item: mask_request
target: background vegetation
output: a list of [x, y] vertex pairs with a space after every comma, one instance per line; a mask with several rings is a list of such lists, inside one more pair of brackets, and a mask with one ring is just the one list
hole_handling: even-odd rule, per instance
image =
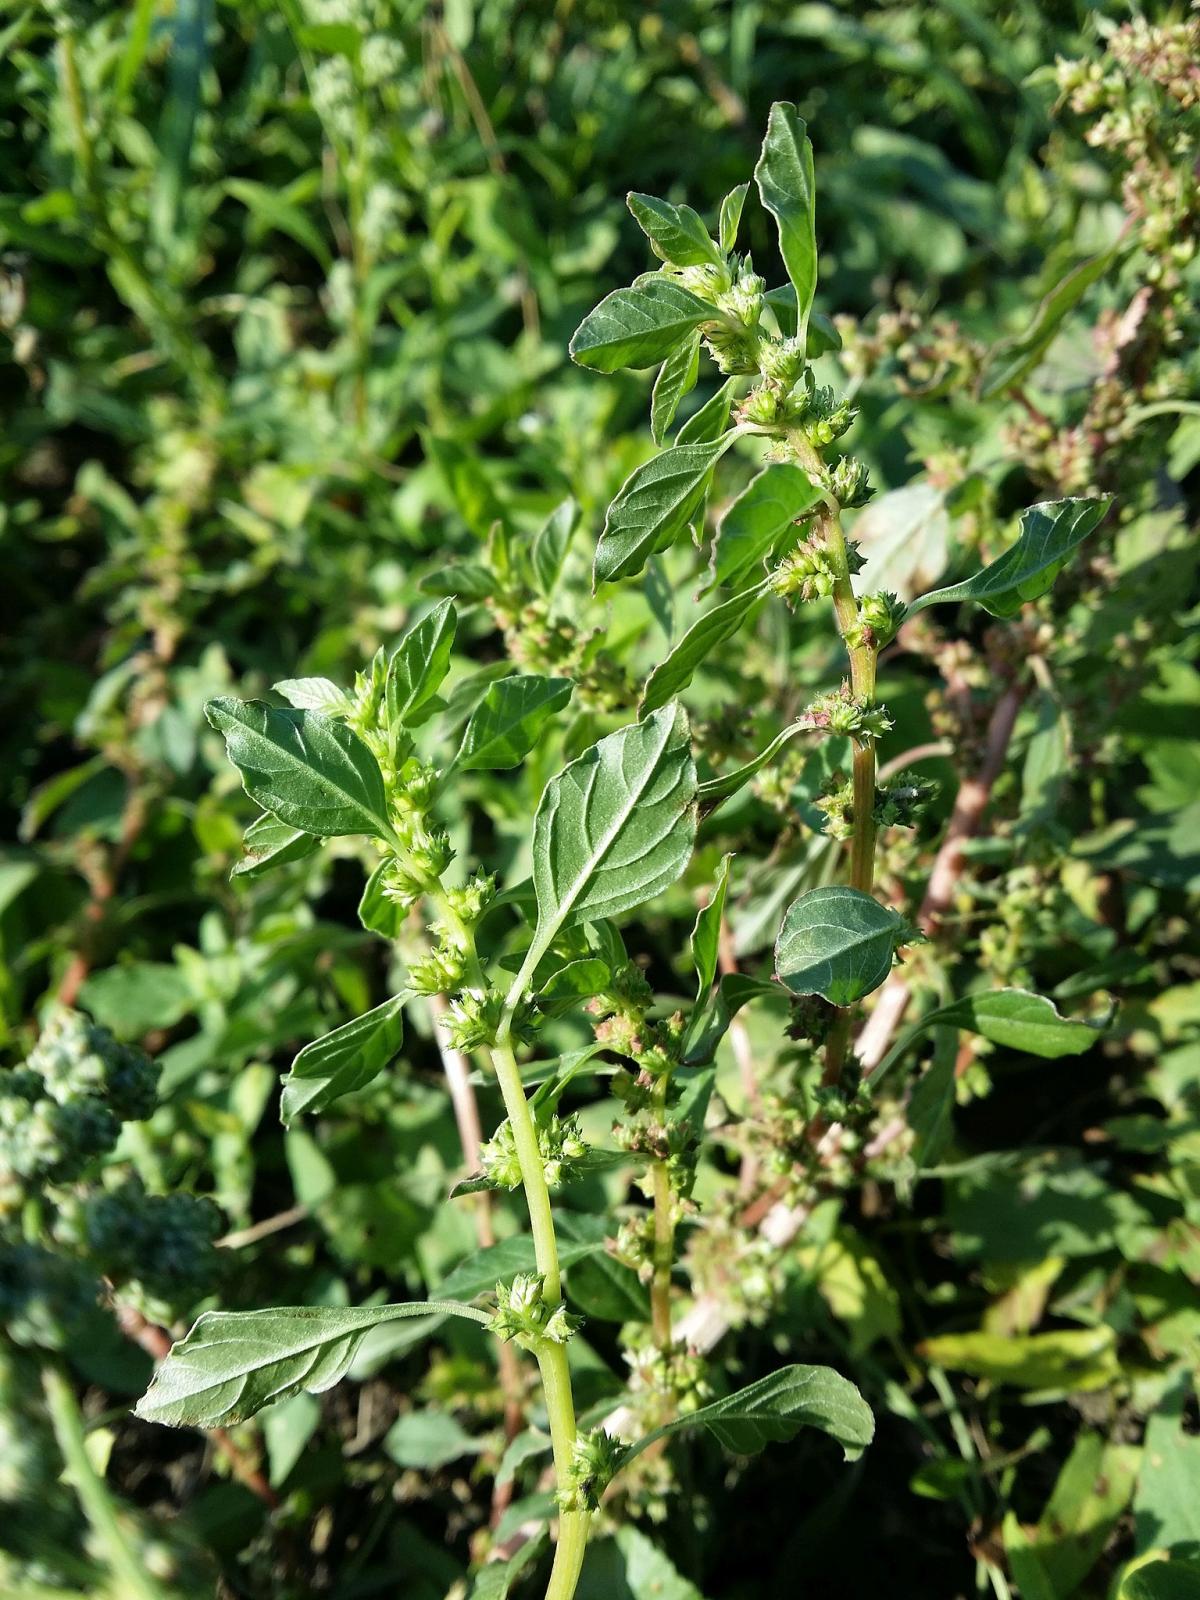
[[[339, 1389], [290, 1401], [224, 1438], [165, 1431], [129, 1417], [154, 1357], [200, 1308], [419, 1298], [453, 1279], [468, 1299], [479, 1215], [447, 1192], [468, 1168], [430, 1015], [414, 1004], [399, 1065], [316, 1121], [280, 1126], [277, 1081], [299, 1047], [388, 995], [389, 948], [358, 925], [365, 863], [356, 845], [230, 880], [253, 810], [200, 711], [205, 699], [311, 673], [343, 683], [443, 593], [463, 613], [445, 698], [465, 717], [486, 682], [512, 665], [576, 678], [575, 700], [518, 771], [461, 776], [451, 837], [462, 854], [519, 879], [537, 796], [564, 759], [632, 718], [645, 672], [697, 613], [689, 552], [655, 560], [642, 583], [593, 599], [587, 569], [607, 501], [652, 449], [642, 376], [600, 379], [569, 364], [569, 335], [601, 295], [651, 264], [623, 200], [630, 188], [689, 202], [708, 219], [752, 167], [772, 100], [796, 101], [816, 145], [822, 311], [837, 318], [843, 349], [824, 358], [859, 408], [849, 442], [879, 491], [855, 526], [877, 586], [910, 593], [1003, 546], [1017, 510], [1055, 494], [1115, 493], [1106, 529], [1018, 626], [947, 635], [923, 616], [889, 658], [890, 756], [919, 750], [941, 793], [915, 833], [890, 836], [882, 888], [932, 932], [879, 1002], [914, 1016], [946, 997], [948, 957], [989, 983], [1024, 984], [1110, 1026], [1091, 1051], [1056, 1063], [980, 1043], [927, 1045], [877, 1093], [860, 1141], [811, 1172], [786, 1005], [752, 1006], [724, 1044], [681, 1283], [724, 1320], [713, 1380], [748, 1382], [787, 1360], [825, 1361], [854, 1378], [877, 1412], [876, 1443], [837, 1475], [819, 1435], [741, 1462], [699, 1442], [653, 1460], [610, 1507], [580, 1594], [720, 1600], [771, 1593], [960, 1595], [1137, 1596], [1126, 1564], [1165, 1549], [1191, 1583], [1200, 1546], [1200, 1441], [1193, 1430], [1200, 1349], [1200, 832], [1197, 641], [1197, 14], [1030, 4], [446, 4], [374, 0], [141, 0], [129, 6], [49, 1], [6, 7], [0, 77], [3, 638], [0, 647], [0, 1044], [13, 1071], [0, 1088], [0, 1571], [7, 1594], [131, 1594], [122, 1538], [168, 1595], [465, 1594], [481, 1559], [547, 1513], [534, 1457], [477, 1330], [371, 1341]], [[834, 870], [822, 759], [798, 748], [706, 825], [691, 872], [638, 922], [636, 955], [661, 993], [684, 992], [687, 935], [724, 852], [735, 851], [725, 963], [763, 974], [783, 906]], [[764, 612], [738, 659], [712, 657], [685, 697], [710, 760], [744, 761], [841, 672], [825, 617]], [[135, 1085], [98, 1131], [79, 1063], [37, 1032], [54, 998], [162, 1060], [156, 1110]], [[629, 1381], [619, 1335], [633, 1294], [597, 1238], [568, 1286], [590, 1318], [577, 1376], [581, 1407], [603, 1417]], [[530, 586], [521, 552], [568, 496], [580, 519], [552, 599]], [[619, 1168], [568, 1192], [580, 1229], [636, 1198]], [[811, 1208], [800, 1236], [774, 1250], [758, 1226], [780, 1196]], [[27, 1061], [71, 1108], [32, 1127]], [[743, 233], [757, 264], [776, 261], [769, 217], [748, 208]], [[614, 1106], [589, 1084], [569, 1104], [601, 1138]], [[491, 1211], [498, 1236], [524, 1225], [508, 1200]], [[480, 1086], [485, 1132], [501, 1111]]]

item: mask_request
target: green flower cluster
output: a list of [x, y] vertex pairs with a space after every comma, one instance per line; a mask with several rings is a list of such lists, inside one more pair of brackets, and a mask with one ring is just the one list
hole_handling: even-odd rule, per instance
[[488, 1322], [489, 1330], [505, 1341], [514, 1341], [534, 1353], [546, 1343], [565, 1345], [582, 1324], [581, 1319], [569, 1313], [562, 1302], [551, 1307], [544, 1298], [544, 1277], [540, 1274], [518, 1274], [510, 1284], [496, 1283], [497, 1305]]
[[60, 1007], [50, 1015], [38, 1041], [23, 1066], [0, 1076], [0, 1213], [18, 1208], [27, 1192], [46, 1183], [69, 1183], [79, 1178], [90, 1162], [114, 1148], [123, 1122], [143, 1120], [154, 1110], [159, 1068], [140, 1050], [118, 1043], [110, 1032], [73, 1011]]
[[220, 1272], [220, 1254], [214, 1242], [224, 1229], [224, 1218], [218, 1206], [208, 1197], [179, 1191], [164, 1195], [148, 1194], [140, 1180], [131, 1176], [118, 1187], [72, 1200], [63, 1208], [54, 1230], [58, 1242], [76, 1247], [107, 1278], [116, 1282], [134, 1281], [150, 1295], [169, 1302], [207, 1292]]

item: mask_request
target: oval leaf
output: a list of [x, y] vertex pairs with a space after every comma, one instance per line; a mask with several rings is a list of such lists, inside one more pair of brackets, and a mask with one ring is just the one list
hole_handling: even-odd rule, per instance
[[776, 945], [776, 966], [778, 979], [794, 994], [817, 994], [839, 1007], [850, 1005], [880, 985], [887, 978], [895, 951], [911, 932], [903, 917], [865, 893], [839, 884], [811, 890], [795, 901], [786, 912]]
[[696, 828], [696, 777], [686, 718], [678, 707], [669, 707], [600, 740], [547, 784], [534, 822], [533, 853], [538, 919], [533, 942], [516, 985], [517, 994], [560, 929], [625, 912], [645, 902], [677, 879], [690, 859]]
[[488, 1319], [481, 1310], [451, 1302], [420, 1302], [356, 1308], [287, 1307], [245, 1312], [204, 1312], [184, 1339], [174, 1344], [135, 1410], [138, 1417], [172, 1426], [217, 1427], [242, 1422], [268, 1405], [304, 1390], [319, 1394], [343, 1377], [365, 1335], [375, 1326], [405, 1318], [456, 1315], [484, 1324]]
[[794, 524], [820, 501], [820, 493], [803, 470], [793, 463], [778, 462], [767, 465], [732, 503], [719, 521], [713, 555], [711, 586], [726, 586], [740, 583], [757, 574], [763, 563], [787, 537], [795, 538]]
[[1070, 499], [1036, 504], [1021, 514], [1019, 539], [1011, 548], [975, 576], [960, 583], [933, 591], [917, 599], [910, 608], [911, 615], [933, 604], [974, 600], [992, 615], [1006, 619], [1017, 614], [1022, 605], [1047, 593], [1070, 554], [1100, 523], [1112, 502], [1110, 497], [1095, 499]]
[[699, 215], [688, 205], [677, 206], [649, 195], [632, 192], [626, 197], [629, 210], [651, 243], [656, 255], [662, 260], [680, 266], [709, 264], [721, 265], [721, 254]]
[[682, 340], [664, 361], [656, 377], [651, 397], [651, 432], [655, 443], [661, 447], [667, 430], [673, 421], [681, 401], [695, 386], [699, 371], [700, 335], [694, 332]]
[[545, 724], [553, 714], [567, 704], [575, 687], [571, 680], [518, 674], [492, 684], [470, 718], [455, 763], [461, 770], [501, 770], [517, 766], [534, 746]]
[[678, 445], [647, 461], [630, 476], [608, 508], [604, 530], [599, 540], [594, 563], [594, 585], [639, 573], [652, 553], [670, 547], [682, 532], [706, 495], [711, 471], [738, 435], [736, 428], [717, 440]]
[[286, 1124], [302, 1113], [322, 1110], [338, 1097], [368, 1085], [398, 1052], [403, 1039], [403, 1007], [408, 994], [400, 994], [304, 1047], [295, 1058], [283, 1086], [281, 1108], [282, 1119]]
[[618, 1471], [658, 1440], [693, 1427], [706, 1427], [728, 1450], [741, 1455], [753, 1454], [769, 1443], [790, 1441], [804, 1426], [816, 1427], [841, 1443], [847, 1461], [858, 1457], [874, 1436], [874, 1416], [854, 1384], [830, 1368], [797, 1364], [788, 1366], [734, 1394], [671, 1421], [634, 1443], [623, 1455]]
[[705, 323], [720, 320], [716, 309], [667, 277], [655, 275], [630, 288], [616, 290], [607, 296], [583, 321], [568, 346], [573, 359], [582, 366], [603, 372], [613, 372], [623, 368], [644, 368], [664, 361], [687, 333]]
[[390, 660], [385, 691], [389, 724], [393, 729], [398, 726], [417, 726], [431, 714], [431, 702], [447, 673], [457, 625], [457, 615], [451, 599], [444, 599], [404, 636]]
[[204, 707], [209, 723], [224, 736], [230, 760], [238, 767], [247, 793], [267, 810], [292, 827], [321, 837], [366, 834], [387, 839], [391, 834], [382, 775], [372, 752], [347, 726], [313, 711], [276, 709], [261, 702], [218, 697]]
[[305, 858], [315, 852], [319, 845], [318, 837], [300, 830], [294, 829], [270, 813], [264, 813], [247, 828], [243, 840], [244, 855], [231, 869], [231, 876], [237, 878], [251, 878], [259, 876], [274, 867]]

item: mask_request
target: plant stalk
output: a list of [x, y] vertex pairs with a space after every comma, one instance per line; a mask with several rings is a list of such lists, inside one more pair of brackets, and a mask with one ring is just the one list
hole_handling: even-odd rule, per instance
[[43, 1370], [43, 1383], [51, 1424], [71, 1482], [88, 1522], [104, 1550], [109, 1565], [122, 1593], [132, 1600], [167, 1600], [165, 1593], [151, 1577], [127, 1537], [106, 1484], [93, 1465], [87, 1451], [85, 1423], [72, 1385], [58, 1365], [47, 1365]]
[[[671, 1305], [671, 1276], [674, 1259], [675, 1233], [674, 1205], [667, 1164], [659, 1159], [650, 1162], [654, 1228], [653, 1273], [650, 1290], [652, 1334], [657, 1347], [665, 1353], [672, 1345]], [[660, 1120], [665, 1120], [665, 1107], [669, 1078], [665, 1073], [656, 1085], [655, 1102]]]

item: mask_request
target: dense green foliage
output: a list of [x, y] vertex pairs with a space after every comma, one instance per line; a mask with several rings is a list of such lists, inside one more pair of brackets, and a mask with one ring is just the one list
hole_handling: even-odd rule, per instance
[[517, 7], [509, 1], [50, 1], [7, 10], [0, 63], [3, 633], [0, 637], [0, 1047], [0, 1590], [24, 1597], [540, 1596], [731, 1600], [771, 1593], [1165, 1600], [1200, 1595], [1200, 939], [1200, 694], [1196, 514], [1200, 437], [1200, 25], [1195, 12], [958, 4]]

